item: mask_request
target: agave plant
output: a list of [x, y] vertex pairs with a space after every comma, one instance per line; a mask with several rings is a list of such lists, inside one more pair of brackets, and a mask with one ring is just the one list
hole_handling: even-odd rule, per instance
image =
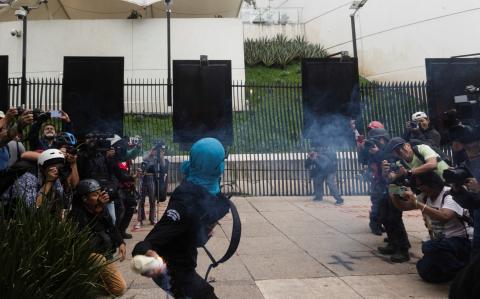
[[69, 220], [59, 221], [58, 217], [51, 214], [45, 205], [35, 210], [27, 207], [19, 200], [13, 218], [4, 217], [3, 208], [0, 208], [0, 282], [1, 298], [96, 298], [100, 292], [100, 286], [97, 284], [101, 267], [97, 262], [90, 257], [92, 252], [89, 242], [89, 236], [87, 231], [78, 232], [76, 224]]
[[298, 36], [292, 39], [287, 38], [284, 34], [278, 34], [272, 38], [264, 37], [257, 39], [246, 39], [244, 44], [245, 62], [247, 65], [252, 66], [261, 63], [268, 67], [275, 65], [280, 66], [284, 68], [294, 60], [298, 59], [307, 58], [325, 57], [327, 53], [321, 45], [311, 44], [303, 37]]

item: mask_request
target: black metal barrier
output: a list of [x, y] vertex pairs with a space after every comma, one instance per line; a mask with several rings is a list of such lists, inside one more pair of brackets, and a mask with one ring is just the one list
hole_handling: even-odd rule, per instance
[[[302, 138], [303, 113], [302, 108], [302, 90], [300, 84], [261, 84], [232, 82], [233, 129], [234, 142], [230, 148], [223, 181], [237, 193], [254, 196], [269, 195], [296, 196], [313, 194], [313, 186], [304, 167], [304, 163], [310, 144]], [[128, 79], [124, 85], [124, 134], [128, 136], [143, 136], [145, 152], [158, 138], [167, 142], [167, 155], [170, 160], [169, 181], [169, 192], [181, 181], [180, 164], [187, 158], [188, 152], [181, 150], [173, 141], [172, 116], [172, 108], [167, 105], [167, 87], [166, 80], [152, 79]], [[382, 121], [393, 136], [401, 134], [406, 122], [415, 111], [427, 111], [426, 87], [424, 82], [406, 83], [365, 83], [360, 86], [362, 112], [365, 123], [374, 120]], [[368, 195], [368, 183], [363, 179], [355, 148], [337, 149], [338, 165], [337, 180], [341, 193], [345, 195]], [[29, 78], [27, 89], [27, 108], [60, 109], [62, 89], [62, 79]], [[20, 79], [10, 78], [9, 83], [10, 103], [14, 106], [20, 106]]]

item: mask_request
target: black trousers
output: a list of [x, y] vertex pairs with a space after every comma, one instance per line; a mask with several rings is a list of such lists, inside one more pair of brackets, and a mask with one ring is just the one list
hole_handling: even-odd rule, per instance
[[407, 250], [411, 247], [402, 217], [403, 212], [395, 207], [392, 202], [387, 193], [386, 192], [379, 202], [378, 218], [381, 224], [383, 224], [390, 244], [395, 248], [401, 250]]
[[218, 299], [214, 292], [214, 288], [197, 273], [194, 270], [190, 271], [177, 271], [169, 269], [169, 275], [153, 278], [154, 282], [164, 290], [168, 292], [176, 298], [179, 299]]
[[118, 197], [114, 200], [115, 207], [116, 219], [116, 223], [117, 227], [122, 234], [125, 233], [133, 216], [136, 205], [136, 201], [135, 196], [133, 192], [125, 189], [118, 189]]

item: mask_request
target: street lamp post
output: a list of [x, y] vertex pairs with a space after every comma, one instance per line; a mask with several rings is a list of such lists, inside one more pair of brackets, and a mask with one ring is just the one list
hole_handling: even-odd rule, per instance
[[167, 105], [170, 106], [172, 105], [172, 88], [171, 67], [171, 1], [173, 0], [165, 0], [166, 9], [167, 23], [167, 72], [168, 70], [167, 79]]
[[355, 19], [355, 15], [361, 7], [363, 7], [367, 1], [368, 0], [362, 0], [360, 1], [354, 1], [350, 7], [350, 9], [354, 10], [350, 16], [352, 35], [352, 40], [353, 48], [354, 58], [358, 58], [357, 51], [356, 34]]
[[26, 67], [27, 45], [27, 29], [28, 13], [30, 9], [26, 6], [25, 6], [21, 8], [25, 11], [25, 15], [22, 16], [23, 31], [22, 34], [23, 39], [22, 44], [22, 67], [21, 88], [21, 105], [26, 105]]
[[15, 8], [13, 5], [15, 1], [5, 1], [7, 5], [11, 7], [16, 9], [15, 14], [18, 19], [22, 20], [23, 31], [22, 34], [22, 66], [21, 87], [21, 104], [24, 105], [26, 104], [27, 88], [26, 74], [27, 56], [27, 35], [28, 19], [28, 15], [32, 9], [37, 9], [40, 5], [48, 2], [48, 0], [37, 0], [37, 6], [22, 6]]

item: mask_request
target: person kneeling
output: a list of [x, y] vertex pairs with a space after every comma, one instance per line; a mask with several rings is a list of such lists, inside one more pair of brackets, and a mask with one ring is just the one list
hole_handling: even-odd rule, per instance
[[101, 191], [100, 185], [96, 180], [90, 179], [84, 179], [78, 183], [76, 195], [74, 199], [70, 216], [73, 220], [77, 222], [80, 230], [86, 227], [88, 227], [92, 234], [91, 240], [94, 253], [92, 255], [96, 262], [105, 265], [100, 275], [102, 281], [107, 292], [115, 296], [120, 296], [126, 291], [126, 282], [117, 268], [114, 263], [110, 262], [112, 259], [117, 247], [119, 248], [119, 254], [121, 262], [125, 260], [126, 246], [118, 229], [114, 226], [110, 215], [105, 207], [105, 203], [109, 202], [109, 196], [105, 191]]
[[434, 283], [440, 283], [452, 280], [459, 271], [468, 264], [470, 258], [471, 244], [470, 239], [471, 233], [471, 229], [465, 221], [466, 217], [466, 211], [455, 202], [450, 192], [450, 187], [445, 186], [443, 181], [435, 172], [432, 171], [415, 176], [415, 186], [420, 189], [421, 193], [416, 197], [409, 187], [401, 196], [394, 198], [394, 203], [399, 209], [406, 210], [418, 209], [422, 212], [425, 222], [430, 234], [430, 240], [422, 243], [422, 249], [423, 257], [418, 261], [416, 266], [418, 273], [423, 280]]

